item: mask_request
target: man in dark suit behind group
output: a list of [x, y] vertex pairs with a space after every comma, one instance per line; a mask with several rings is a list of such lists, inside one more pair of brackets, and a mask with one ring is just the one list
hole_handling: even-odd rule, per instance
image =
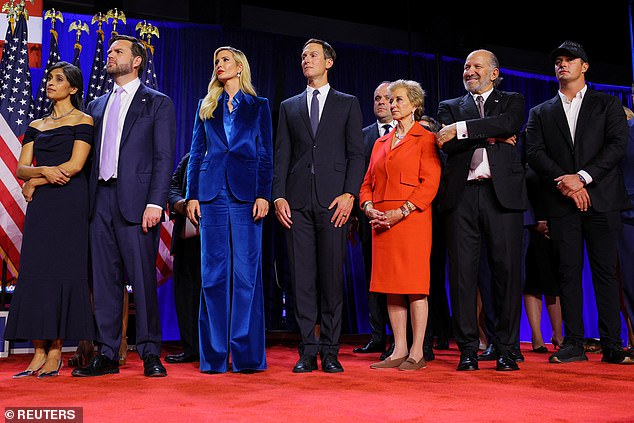
[[99, 354], [93, 357], [87, 367], [75, 369], [71, 374], [82, 377], [119, 373], [118, 351], [121, 341], [123, 285], [126, 276], [132, 284], [136, 308], [136, 348], [144, 363], [144, 375], [148, 377], [166, 376], [166, 371], [160, 360], [161, 336], [155, 268], [160, 233], [174, 161], [175, 133], [175, 115], [173, 103], [169, 97], [142, 84], [138, 77], [142, 72], [147, 57], [144, 46], [137, 38], [121, 35], [110, 38], [106, 70], [114, 79], [113, 91], [94, 100], [89, 105], [87, 111], [94, 119], [94, 154], [89, 186], [90, 210], [90, 240], [95, 317]]
[[183, 352], [166, 356], [165, 361], [173, 364], [199, 361], [199, 337], [198, 326], [201, 284], [201, 248], [199, 231], [187, 220], [186, 213], [187, 168], [189, 161], [189, 152], [183, 156], [173, 173], [168, 196], [168, 201], [170, 208], [170, 217], [173, 221], [172, 242], [170, 250], [173, 256], [174, 290], [174, 297], [179, 329]]
[[633, 356], [622, 348], [620, 325], [619, 288], [616, 269], [617, 261], [617, 242], [621, 229], [620, 211], [630, 207], [619, 162], [625, 157], [628, 134], [628, 128], [622, 106], [617, 98], [588, 88], [584, 76], [589, 68], [588, 58], [582, 46], [575, 42], [567, 41], [549, 54], [560, 86], [555, 97], [531, 109], [526, 130], [527, 155], [529, 164], [540, 177], [552, 240], [559, 259], [560, 297], [565, 336], [560, 350], [550, 356], [550, 362], [561, 363], [587, 360], [584, 350], [584, 334], [582, 277], [585, 245], [590, 262], [599, 318], [599, 331], [603, 354], [602, 361], [617, 364], [634, 364]]
[[[300, 357], [292, 371], [296, 373], [310, 372], [317, 369], [317, 353], [321, 356], [322, 370], [329, 373], [343, 372], [343, 368], [338, 358], [342, 314], [343, 280], [343, 266], [345, 254], [346, 225], [363, 178], [364, 166], [361, 111], [357, 97], [334, 90], [328, 83], [328, 73], [334, 64], [335, 51], [326, 41], [311, 39], [304, 44], [301, 57], [301, 66], [308, 85], [305, 92], [281, 102], [275, 149], [273, 192], [276, 217], [287, 230], [287, 243], [295, 303], [295, 313], [301, 336]], [[315, 326], [320, 323], [320, 336], [316, 335]]]
[[[367, 170], [375, 141], [380, 137], [390, 132], [396, 124], [391, 115], [388, 90], [389, 81], [383, 81], [374, 90], [373, 109], [376, 121], [362, 129], [364, 146], [365, 165], [364, 169]], [[368, 292], [368, 302], [369, 320], [371, 331], [371, 338], [365, 346], [354, 348], [353, 353], [384, 353], [386, 346], [386, 328], [389, 321], [387, 311], [386, 294], [380, 293]], [[352, 213], [358, 217], [358, 233], [361, 244], [367, 288], [369, 289], [370, 285], [372, 262], [372, 247], [371, 228], [367, 216], [357, 208]]]
[[450, 295], [456, 332], [455, 336], [461, 355], [457, 371], [478, 370], [477, 352], [479, 344], [476, 303], [481, 245], [485, 243], [491, 265], [496, 324], [492, 339], [497, 351], [496, 371], [519, 370], [511, 351], [518, 342], [521, 311], [522, 247], [523, 215], [527, 202], [523, 168], [516, 150], [513, 137], [520, 132], [525, 116], [525, 103], [522, 94], [501, 91], [496, 88], [500, 81], [498, 60], [491, 51], [477, 50], [468, 54], [463, 71], [463, 84], [468, 92], [465, 96], [440, 102], [438, 112], [438, 120], [445, 125], [437, 134], [437, 141], [447, 156], [439, 192], [439, 207], [446, 219], [446, 238], [450, 264]]

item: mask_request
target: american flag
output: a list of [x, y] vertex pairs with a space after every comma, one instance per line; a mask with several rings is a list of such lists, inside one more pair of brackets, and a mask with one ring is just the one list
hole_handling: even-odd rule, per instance
[[156, 74], [154, 64], [154, 54], [153, 56], [154, 47], [146, 44], [147, 60], [146, 68], [144, 72], [146, 74], [140, 77], [146, 86], [150, 87], [154, 89], [158, 89], [157, 75]]
[[35, 118], [42, 118], [49, 108], [51, 103], [46, 94], [46, 87], [48, 74], [52, 65], [60, 61], [60, 57], [58, 43], [58, 33], [53, 29], [51, 29], [49, 56], [47, 62], [36, 96], [34, 99], [34, 110]]
[[21, 184], [15, 176], [21, 147], [21, 140], [29, 124], [33, 118], [32, 105], [32, 92], [28, 53], [28, 32], [26, 19], [23, 14], [19, 14], [15, 28], [10, 40], [5, 46], [3, 57], [7, 55], [0, 90], [0, 247], [9, 269], [13, 275], [17, 277], [26, 204], [21, 192]]
[[[4, 40], [3, 47], [8, 47], [13, 37], [12, 29], [10, 23], [8, 26], [7, 24], [7, 29], [6, 34]], [[6, 65], [5, 64], [8, 60], [8, 54], [3, 54], [0, 63], [0, 77], [3, 81], [4, 77], [4, 70]], [[8, 15], [6, 19], [9, 19]]]
[[94, 57], [85, 97], [85, 104], [86, 106], [94, 99], [109, 91], [113, 85], [113, 80], [107, 74], [105, 69], [104, 52], [104, 32], [100, 28], [97, 32], [97, 40]]

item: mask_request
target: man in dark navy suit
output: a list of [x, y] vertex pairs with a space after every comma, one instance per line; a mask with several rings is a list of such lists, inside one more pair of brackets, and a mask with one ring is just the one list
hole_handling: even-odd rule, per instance
[[[364, 168], [361, 109], [357, 97], [334, 90], [328, 83], [328, 74], [335, 62], [335, 52], [331, 45], [323, 40], [311, 39], [304, 44], [301, 57], [301, 65], [308, 87], [300, 94], [281, 102], [275, 149], [273, 195], [277, 220], [287, 229], [287, 243], [295, 303], [295, 314], [301, 334], [300, 357], [293, 369], [296, 374], [317, 370], [317, 353], [321, 355], [322, 370], [328, 373], [342, 372], [343, 368], [338, 359], [343, 297], [343, 266], [345, 254], [346, 226], [363, 178]], [[316, 334], [316, 323], [320, 324], [320, 335]]]
[[160, 232], [172, 173], [175, 142], [175, 113], [173, 103], [169, 97], [142, 84], [137, 76], [142, 72], [147, 56], [143, 45], [137, 38], [121, 35], [110, 38], [106, 70], [114, 79], [113, 91], [90, 102], [87, 111], [94, 119], [94, 154], [89, 185], [90, 209], [90, 239], [95, 317], [99, 352], [86, 367], [75, 369], [71, 374], [81, 377], [118, 373], [118, 353], [121, 340], [123, 289], [124, 277], [132, 283], [136, 307], [136, 348], [144, 363], [144, 375], [150, 377], [166, 376], [166, 371], [160, 360], [161, 336], [155, 268]]

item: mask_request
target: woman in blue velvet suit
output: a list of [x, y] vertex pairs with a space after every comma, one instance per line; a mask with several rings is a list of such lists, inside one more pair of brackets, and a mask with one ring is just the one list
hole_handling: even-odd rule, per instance
[[262, 219], [268, 214], [272, 180], [272, 123], [268, 100], [257, 96], [251, 81], [250, 67], [244, 53], [232, 47], [219, 47], [214, 54], [214, 68], [207, 95], [199, 103], [194, 128], [188, 168], [187, 207], [188, 218], [195, 224], [200, 225], [202, 264], [202, 285], [199, 324], [200, 346], [200, 371], [210, 373], [227, 372], [230, 356], [234, 373], [266, 370], [264, 311], [261, 268], [262, 252]]

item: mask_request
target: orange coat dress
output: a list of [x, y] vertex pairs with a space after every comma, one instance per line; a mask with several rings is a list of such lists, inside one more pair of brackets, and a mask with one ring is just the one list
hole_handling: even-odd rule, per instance
[[359, 195], [359, 204], [363, 205], [367, 201], [372, 201], [376, 209], [383, 211], [399, 208], [408, 200], [418, 208], [388, 230], [372, 230], [372, 265], [370, 291], [375, 292], [397, 294], [429, 294], [430, 284], [430, 256], [432, 241], [432, 215], [431, 204], [437, 192], [440, 180], [441, 168], [434, 135], [418, 124], [414, 124], [402, 140], [392, 150], [391, 146], [395, 131], [377, 139], [372, 152], [370, 161]]

